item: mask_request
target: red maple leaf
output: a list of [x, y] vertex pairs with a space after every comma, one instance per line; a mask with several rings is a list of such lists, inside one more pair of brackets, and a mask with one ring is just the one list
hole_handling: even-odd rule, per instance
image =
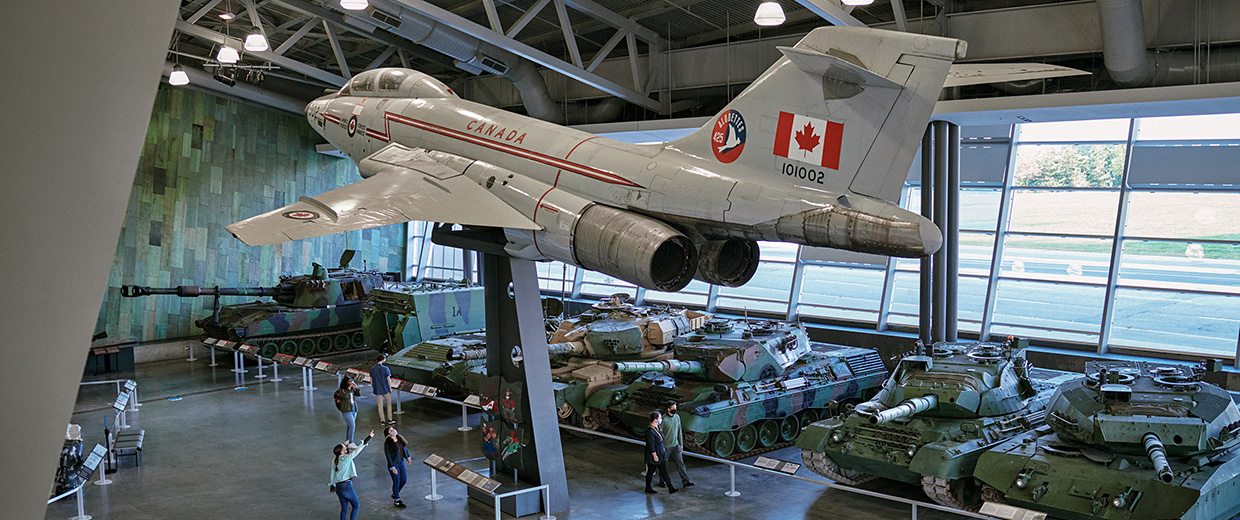
[[803, 150], [807, 153], [812, 153], [814, 149], [818, 146], [820, 139], [816, 134], [813, 127], [808, 123], [806, 123], [803, 129], [795, 133], [795, 139], [800, 150]]

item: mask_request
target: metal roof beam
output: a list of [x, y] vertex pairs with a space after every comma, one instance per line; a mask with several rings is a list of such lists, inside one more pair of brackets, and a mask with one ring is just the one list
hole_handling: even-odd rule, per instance
[[211, 11], [211, 10], [223, 0], [210, 0], [202, 7], [187, 19], [186, 22], [193, 24], [195, 23]]
[[624, 99], [630, 102], [656, 111], [660, 110], [660, 105], [657, 101], [605, 78], [563, 61], [514, 39], [487, 29], [473, 22], [423, 0], [394, 0], [395, 2], [416, 10], [440, 22], [467, 32], [483, 41], [502, 48], [522, 57], [607, 93]]
[[390, 46], [363, 69], [368, 70], [378, 67], [390, 57], [398, 50], [395, 46]]
[[282, 55], [306, 35], [321, 19], [317, 17], [311, 17], [311, 19], [286, 40], [278, 47], [273, 51], [278, 55]]
[[583, 67], [583, 64], [574, 33], [572, 29], [570, 20], [567, 13], [564, 0], [554, 0], [557, 14], [562, 32], [573, 64], [578, 67]]
[[518, 19], [518, 21], [511, 27], [509, 29], [505, 35], [510, 38], [514, 37], [531, 21], [536, 17], [539, 12], [549, 4], [551, 0], [539, 0], [534, 6]]
[[851, 26], [862, 27], [867, 26], [843, 10], [835, 0], [795, 0], [801, 5], [812, 12], [836, 26]]
[[623, 30], [617, 30], [616, 32], [597, 53], [586, 68], [587, 71], [593, 71], [614, 49], [622, 39], [631, 34]]
[[[270, 51], [255, 52], [245, 51], [245, 53], [253, 55], [287, 69], [295, 71], [330, 85], [340, 86], [344, 85], [346, 79], [341, 76], [295, 60], [290, 59]], [[178, 20], [175, 25], [176, 29], [188, 35], [220, 44], [227, 44], [239, 49], [243, 48], [243, 43], [239, 40], [209, 29]]]
[[346, 60], [334, 31], [328, 21], [324, 20], [322, 22], [323, 28], [326, 33], [337, 62], [341, 75], [347, 78], [352, 76]]

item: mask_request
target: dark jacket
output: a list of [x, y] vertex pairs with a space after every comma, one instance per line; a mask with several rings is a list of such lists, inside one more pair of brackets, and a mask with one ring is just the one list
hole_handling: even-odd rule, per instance
[[[657, 429], [648, 427], [646, 431], [645, 438], [646, 442], [645, 447], [645, 460], [646, 464], [660, 464], [666, 462], [666, 450], [662, 433]], [[658, 462], [653, 458], [656, 453], [658, 457]]]
[[397, 443], [390, 442], [389, 440], [385, 439], [384, 449], [389, 471], [403, 465], [404, 459], [411, 458], [407, 449], [408, 448]]

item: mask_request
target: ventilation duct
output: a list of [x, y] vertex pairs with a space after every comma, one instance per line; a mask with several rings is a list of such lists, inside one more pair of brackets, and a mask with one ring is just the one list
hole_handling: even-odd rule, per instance
[[1116, 84], [1123, 87], [1161, 86], [1199, 83], [1240, 81], [1240, 47], [1216, 48], [1195, 57], [1192, 51], [1174, 51], [1157, 53], [1146, 48], [1141, 0], [1097, 0], [1102, 33], [1104, 62], [1107, 71]]

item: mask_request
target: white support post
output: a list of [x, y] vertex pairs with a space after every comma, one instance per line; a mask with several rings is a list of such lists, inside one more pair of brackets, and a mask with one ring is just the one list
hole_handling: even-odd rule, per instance
[[458, 431], [463, 432], [467, 432], [472, 430], [468, 423], [468, 411], [466, 406], [463, 402], [461, 406], [462, 416], [462, 426], [458, 428]]
[[730, 473], [730, 490], [724, 493], [727, 497], [735, 497], [740, 496], [740, 493], [736, 491], [735, 486], [735, 465], [729, 465]]
[[436, 501], [441, 500], [444, 496], [437, 494], [437, 483], [436, 476], [437, 470], [431, 468], [430, 472], [431, 482], [431, 490], [430, 494], [425, 496], [425, 500], [432, 501]]
[[208, 347], [209, 350], [211, 355], [211, 363], [207, 366], [214, 367], [218, 366], [218, 364], [215, 357], [216, 355], [216, 349], [213, 347]]
[[69, 519], [71, 520], [92, 520], [92, 515], [86, 515], [84, 511], [82, 486], [79, 486], [75, 494], [75, 498], [77, 509], [77, 515]]
[[137, 408], [142, 406], [138, 399], [138, 391], [137, 386], [135, 381], [134, 387], [131, 394], [130, 405], [134, 412], [138, 412]]
[[118, 420], [117, 418], [117, 425], [119, 429], [129, 429], [131, 426], [127, 424], [126, 415], [123, 409], [117, 413]]
[[307, 390], [312, 391], [317, 389], [313, 384], [312, 373], [308, 367], [302, 367], [302, 373], [303, 383], [301, 387], [303, 390]]
[[403, 415], [402, 400], [400, 390], [396, 388], [393, 388], [394, 397], [396, 404], [397, 408], [393, 415]]
[[543, 495], [544, 515], [540, 517], [540, 520], [556, 520], [556, 518], [549, 510], [550, 499], [549, 496], [549, 486], [544, 485], [540, 487], [542, 487]]
[[198, 360], [194, 356], [194, 348], [193, 350], [194, 341], [190, 339], [187, 343], [187, 348], [189, 352], [189, 357], [185, 360], [188, 362], [193, 362]]
[[283, 380], [283, 379], [279, 377], [278, 370], [279, 363], [273, 359], [273, 366], [272, 364], [273, 372], [273, 378], [270, 380], [273, 382], [279, 382]]
[[244, 356], [238, 351], [234, 351], [234, 363], [235, 367], [232, 371], [239, 374], [243, 374], [248, 372], [244, 366]]
[[911, 504], [912, 509], [912, 513], [911, 516], [912, 520], [917, 520], [918, 516], [918, 513], [917, 504], [913, 503], [915, 504]]
[[254, 377], [257, 379], [263, 379], [269, 377], [262, 372], [264, 367], [263, 362], [263, 358], [260, 356], [256, 356], [256, 360], [258, 365], [258, 374]]

